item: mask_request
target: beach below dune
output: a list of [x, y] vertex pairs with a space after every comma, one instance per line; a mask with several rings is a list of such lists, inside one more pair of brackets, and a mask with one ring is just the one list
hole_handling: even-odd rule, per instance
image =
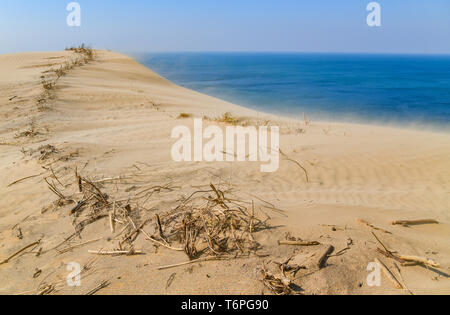
[[[276, 263], [298, 256], [312, 257], [331, 244], [335, 249], [321, 268], [308, 267], [292, 277], [301, 294], [450, 294], [450, 240], [450, 134], [359, 124], [295, 120], [257, 112], [173, 84], [127, 56], [107, 51], [96, 51], [96, 59], [72, 69], [59, 79], [46, 100], [45, 108], [36, 105], [42, 94], [42, 80], [52, 79], [52, 71], [77, 56], [72, 51], [0, 55], [0, 122], [0, 166], [3, 179], [0, 188], [0, 261], [39, 239], [39, 245], [0, 265], [0, 294], [38, 293], [47, 285], [54, 286], [53, 294], [84, 294], [106, 280], [110, 284], [97, 293], [104, 294], [272, 294], [260, 281], [262, 264], [279, 274]], [[255, 233], [254, 237], [261, 246], [261, 255], [250, 254], [235, 260], [202, 262], [160, 271], [157, 267], [185, 262], [188, 258], [185, 253], [154, 245], [141, 232], [132, 244], [146, 255], [110, 257], [93, 255], [87, 251], [117, 248], [117, 240], [111, 231], [108, 218], [103, 218], [87, 226], [79, 236], [63, 243], [74, 231], [74, 217], [70, 215], [71, 204], [53, 205], [58, 198], [49, 188], [49, 182], [63, 194], [78, 200], [74, 170], [99, 185], [112, 201], [132, 199], [140, 191], [154, 187], [152, 194], [132, 204], [135, 223], [140, 225], [177, 207], [182, 199], [197, 191], [208, 191], [211, 184], [256, 207], [261, 216], [269, 217], [272, 228]], [[228, 111], [237, 124], [248, 126], [280, 126], [280, 167], [275, 173], [261, 173], [259, 162], [173, 162], [171, 154], [173, 128], [182, 125], [192, 128], [194, 118], [203, 118], [205, 125], [229, 126], [221, 117]], [[429, 258], [440, 263], [440, 268], [426, 268], [422, 266], [399, 267], [399, 274], [392, 260], [376, 251], [380, 246], [372, 232], [391, 250], [404, 254]], [[368, 275], [367, 266], [376, 258], [381, 259], [404, 285], [406, 289], [398, 290], [383, 276], [381, 286], [369, 286], [366, 281]], [[66, 264], [75, 262], [91, 266], [80, 287], [65, 286]], [[304, 247], [277, 244], [288, 236], [317, 242], [321, 245]], [[409, 226], [390, 225], [393, 220], [435, 219], [440, 223]], [[79, 246], [62, 253], [57, 249], [62, 242], [65, 247]], [[149, 233], [155, 227], [154, 221], [143, 227]], [[373, 228], [360, 223], [357, 219], [367, 221]]]

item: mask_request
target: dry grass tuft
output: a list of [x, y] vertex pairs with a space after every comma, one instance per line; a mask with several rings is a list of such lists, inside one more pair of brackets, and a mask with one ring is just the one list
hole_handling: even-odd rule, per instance
[[183, 201], [173, 212], [161, 217], [158, 226], [158, 235], [151, 238], [172, 248], [182, 248], [190, 260], [213, 256], [223, 258], [233, 255], [246, 255], [257, 252], [261, 245], [255, 241], [253, 234], [268, 228], [267, 220], [263, 221], [256, 216], [254, 208], [249, 209], [243, 202], [226, 197], [226, 193], [218, 189], [211, 184], [211, 190], [207, 192], [196, 192], [203, 195], [201, 203], [191, 201], [195, 193]]
[[[149, 215], [148, 211], [141, 211], [140, 205], [144, 204], [154, 193], [169, 192], [176, 188], [169, 184], [162, 186], [155, 186], [136, 191], [134, 195], [130, 195], [131, 190], [126, 190], [126, 199], [119, 191], [112, 189], [106, 189], [109, 182], [115, 183], [122, 178], [114, 178], [96, 181], [82, 176], [75, 169], [75, 181], [71, 180], [72, 184], [67, 185], [52, 172], [53, 176], [45, 178], [49, 188], [59, 199], [42, 212], [72, 205], [69, 213], [73, 218], [73, 224], [75, 231], [73, 237], [80, 235], [86, 226], [103, 219], [108, 219], [110, 227], [105, 233], [121, 230], [113, 239], [120, 239], [118, 248], [110, 249], [105, 249], [108, 253], [123, 252], [135, 252], [134, 243], [138, 236], [142, 235], [156, 246], [186, 253], [189, 264], [197, 261], [226, 260], [247, 257], [252, 254], [260, 256], [259, 252], [261, 245], [254, 239], [254, 234], [269, 228], [268, 219], [262, 220], [256, 213], [253, 203], [246, 202], [235, 198], [228, 197], [229, 191], [222, 191], [212, 184], [209, 190], [193, 192], [188, 198], [181, 198], [174, 209], [165, 213]], [[153, 221], [153, 228], [148, 232], [143, 229]]]
[[294, 293], [294, 291], [291, 287], [291, 280], [283, 276], [276, 276], [271, 273], [263, 266], [261, 270], [263, 276], [261, 281], [263, 282], [264, 286], [270, 290], [273, 294], [278, 295], [290, 295]]
[[239, 119], [233, 116], [230, 112], [227, 112], [222, 115], [222, 116], [215, 119], [214, 120], [218, 122], [226, 123], [227, 124], [236, 125], [239, 123]]
[[42, 79], [41, 83], [44, 90], [45, 91], [50, 91], [54, 89], [56, 85], [56, 82], [47, 81], [46, 79]]
[[66, 51], [72, 51], [78, 54], [80, 54], [84, 56], [83, 60], [87, 63], [95, 59], [95, 52], [91, 47], [87, 46], [84, 43], [78, 47], [76, 47], [66, 48]]
[[176, 118], [179, 119], [184, 119], [191, 118], [192, 116], [192, 114], [184, 113], [180, 113], [178, 117]]
[[39, 159], [39, 161], [43, 161], [48, 159], [53, 155], [59, 152], [58, 151], [53, 145], [52, 145], [48, 144], [38, 148], [39, 154], [40, 154]]
[[17, 138], [26, 137], [32, 138], [40, 134], [37, 130], [36, 125], [36, 123], [34, 119], [31, 119], [29, 123], [29, 125], [28, 129], [24, 131], [17, 134], [16, 135], [15, 137]]
[[312, 122], [312, 121], [311, 119], [307, 117], [306, 113], [303, 113], [303, 116], [304, 122], [306, 126], [310, 126]]
[[56, 76], [56, 80], [58, 80], [62, 77], [66, 75], [68, 68], [67, 70], [66, 66], [62, 66], [58, 69], [54, 70]]

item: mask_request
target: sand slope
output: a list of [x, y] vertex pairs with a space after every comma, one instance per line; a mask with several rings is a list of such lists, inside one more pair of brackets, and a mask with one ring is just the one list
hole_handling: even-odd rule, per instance
[[[58, 283], [56, 294], [79, 294], [88, 292], [106, 279], [112, 283], [98, 293], [189, 294], [269, 294], [259, 280], [259, 267], [264, 262], [272, 269], [276, 267], [271, 261], [281, 261], [298, 254], [310, 255], [331, 243], [337, 252], [349, 246], [341, 255], [329, 257], [326, 268], [302, 271], [294, 281], [307, 294], [407, 294], [407, 290], [397, 290], [384, 278], [380, 287], [369, 287], [366, 282], [368, 263], [379, 257], [396, 273], [393, 261], [376, 252], [378, 245], [369, 228], [355, 222], [358, 217], [393, 234], [375, 232], [390, 249], [406, 254], [428, 257], [440, 263], [441, 268], [431, 270], [420, 266], [400, 268], [404, 282], [413, 293], [450, 294], [450, 244], [450, 135], [382, 127], [318, 122], [306, 123], [259, 113], [174, 85], [126, 56], [100, 50], [95, 61], [74, 69], [60, 79], [46, 110], [37, 110], [36, 99], [42, 91], [41, 76], [47, 77], [66, 60], [73, 58], [72, 52], [32, 53], [0, 56], [0, 166], [2, 177], [0, 188], [0, 261], [32, 242], [42, 239], [40, 246], [0, 266], [0, 293], [15, 294], [23, 292], [34, 294], [46, 284]], [[52, 249], [73, 232], [72, 219], [69, 214], [70, 207], [54, 209], [49, 206], [57, 199], [43, 179], [55, 173], [63, 186], [73, 185], [75, 167], [84, 175], [96, 180], [121, 176], [128, 178], [105, 184], [104, 189], [125, 198], [137, 189], [170, 183], [175, 189], [156, 193], [140, 205], [139, 216], [143, 218], [172, 209], [182, 197], [213, 184], [223, 188], [232, 188], [234, 193], [249, 201], [254, 200], [272, 219], [273, 229], [258, 233], [257, 238], [269, 255], [222, 262], [209, 262], [160, 271], [155, 267], [186, 261], [186, 255], [161, 248], [157, 249], [141, 235], [134, 245], [145, 252], [144, 256], [120, 257], [94, 257], [86, 251], [114, 247], [107, 218], [87, 227], [73, 244], [100, 238], [103, 239], [62, 254]], [[260, 163], [206, 163], [202, 162], [174, 163], [169, 155], [174, 140], [170, 138], [171, 129], [179, 124], [192, 126], [192, 118], [178, 120], [180, 113], [210, 117], [208, 124], [226, 125], [212, 120], [229, 111], [244, 124], [270, 124], [281, 126], [281, 150], [291, 159], [301, 163], [307, 170], [311, 181], [307, 183], [303, 172], [296, 163], [283, 158], [277, 173], [260, 173]], [[98, 258], [78, 289], [65, 286], [66, 263], [77, 262], [84, 265]], [[322, 243], [319, 247], [278, 246], [277, 241], [284, 239], [287, 232], [293, 236]], [[389, 225], [392, 220], [434, 218], [441, 224], [406, 227]], [[43, 145], [52, 145], [58, 150], [41, 159]], [[285, 211], [284, 215], [263, 208], [268, 202]], [[34, 176], [8, 187], [12, 182], [29, 176]], [[22, 233], [22, 240], [17, 237], [17, 223]], [[173, 280], [169, 287], [166, 282], [172, 276]], [[42, 271], [34, 279], [36, 269]], [[42, 254], [35, 257], [41, 246]]]

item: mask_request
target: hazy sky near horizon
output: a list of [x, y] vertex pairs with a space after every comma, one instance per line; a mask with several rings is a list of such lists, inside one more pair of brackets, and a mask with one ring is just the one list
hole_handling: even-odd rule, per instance
[[347, 0], [343, 1], [329, 0], [178, 0], [76, 0], [81, 6], [81, 27], [68, 27], [66, 23], [68, 0], [0, 0], [0, 53], [58, 50], [84, 42], [96, 48], [110, 49], [123, 52], [182, 51], [276, 51], [331, 52], [400, 53], [427, 53], [450, 54], [450, 0], [377, 0], [381, 7], [381, 27], [369, 27], [366, 22], [367, 14], [366, 7], [372, 0]]

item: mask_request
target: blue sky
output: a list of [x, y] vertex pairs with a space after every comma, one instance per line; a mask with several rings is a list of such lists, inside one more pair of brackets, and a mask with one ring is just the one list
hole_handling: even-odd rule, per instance
[[66, 23], [68, 0], [0, 0], [0, 53], [31, 51], [60, 50], [78, 43], [85, 42], [95, 47], [125, 52], [170, 51], [289, 51], [312, 52], [419, 53], [450, 54], [450, 0], [378, 0], [382, 10], [381, 27], [369, 28], [366, 23], [367, 12], [366, 7], [370, 0], [226, 0], [79, 0], [81, 7], [81, 27], [69, 28]]

